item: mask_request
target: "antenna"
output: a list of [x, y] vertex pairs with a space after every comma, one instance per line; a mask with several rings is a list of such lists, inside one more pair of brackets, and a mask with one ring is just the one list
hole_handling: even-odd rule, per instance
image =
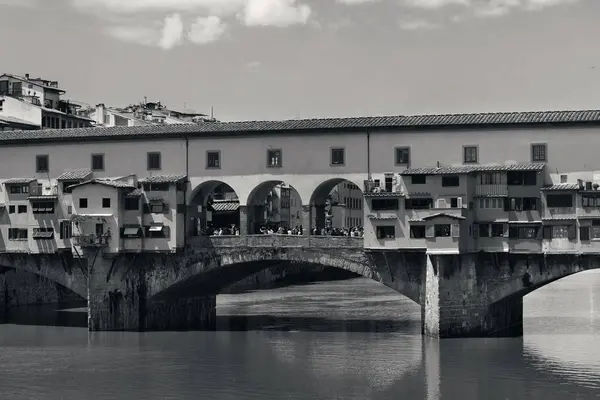
[[210, 113], [210, 118], [211, 120], [214, 119], [214, 110], [213, 106], [211, 106]]

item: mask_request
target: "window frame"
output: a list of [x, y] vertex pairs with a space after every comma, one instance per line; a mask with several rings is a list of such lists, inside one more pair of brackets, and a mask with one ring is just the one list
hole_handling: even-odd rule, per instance
[[[463, 164], [475, 164], [479, 163], [479, 149], [478, 145], [463, 145]], [[475, 154], [475, 159], [473, 160], [467, 160], [467, 152], [470, 150], [474, 150]]]
[[[454, 175], [442, 175], [441, 182], [441, 186], [444, 187], [459, 187], [460, 185], [460, 175], [456, 174], [452, 174]], [[450, 178], [454, 179], [455, 177], [456, 181], [456, 184], [448, 184], [448, 182], [445, 183], [444, 181], [450, 179]]]
[[[162, 169], [162, 159], [161, 152], [153, 151], [155, 152], [147, 152], [147, 170], [150, 171], [157, 171]], [[153, 157], [154, 156], [158, 156], [158, 167], [152, 167], [151, 164], [151, 157]]]
[[[39, 154], [41, 155], [36, 155], [36, 173], [49, 173], [49, 155], [47, 154]], [[41, 160], [45, 160], [46, 165], [45, 166], [45, 170], [40, 168], [40, 162]]]
[[[396, 166], [410, 166], [411, 156], [411, 147], [409, 146], [398, 146], [394, 148], [394, 161]], [[407, 153], [407, 162], [400, 162], [398, 155], [399, 155], [401, 151], [406, 151]]]
[[[345, 160], [346, 160], [345, 153], [345, 147], [331, 147], [330, 150], [330, 166], [335, 167], [344, 166], [346, 165]], [[341, 152], [341, 162], [336, 163], [334, 159], [336, 158], [334, 156], [335, 152]]]
[[79, 198], [78, 204], [78, 208], [81, 209], [87, 209], [89, 206], [88, 198]]
[[[206, 153], [206, 169], [221, 169], [222, 162], [221, 161], [221, 151], [219, 150], [207, 150]], [[210, 165], [210, 156], [216, 154], [217, 156], [217, 160], [218, 166]]]
[[[103, 197], [102, 200], [102, 208], [111, 208], [111, 198], [109, 197], [107, 198]], [[106, 200], [108, 205], [105, 204]]]
[[[531, 143], [530, 148], [531, 162], [534, 163], [547, 163], [548, 161], [548, 148], [547, 143]], [[537, 146], [542, 146], [544, 150], [544, 158], [543, 160], [539, 159], [536, 159], [536, 154], [535, 150]]]
[[[95, 153], [91, 154], [91, 170], [94, 171], [104, 171], [105, 169], [105, 154], [103, 153]], [[96, 157], [100, 157], [102, 166], [101, 168], [95, 168], [95, 164], [94, 161]]]
[[[267, 159], [267, 164], [265, 165], [269, 168], [281, 168], [283, 165], [283, 153], [281, 148], [276, 148], [278, 149], [267, 149], [266, 155]], [[273, 157], [270, 156], [275, 152], [279, 152], [279, 156], [278, 163], [274, 164], [270, 164]]]

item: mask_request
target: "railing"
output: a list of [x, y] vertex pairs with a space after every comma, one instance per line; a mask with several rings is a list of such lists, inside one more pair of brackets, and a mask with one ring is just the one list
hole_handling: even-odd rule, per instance
[[231, 247], [295, 247], [318, 248], [363, 248], [363, 237], [329, 236], [310, 236], [271, 234], [269, 235], [226, 236], [205, 236], [193, 237], [188, 240], [189, 245], [208, 248]]
[[479, 184], [475, 186], [475, 196], [508, 196], [508, 186], [505, 184]]
[[86, 235], [79, 235], [73, 236], [73, 242], [76, 246], [85, 247], [101, 247], [108, 246], [109, 237], [100, 235], [92, 234]]

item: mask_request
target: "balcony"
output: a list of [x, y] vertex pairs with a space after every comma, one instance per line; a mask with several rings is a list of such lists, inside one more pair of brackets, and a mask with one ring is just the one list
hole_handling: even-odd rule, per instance
[[482, 184], [476, 185], [475, 190], [475, 197], [503, 197], [508, 195], [508, 186], [505, 184], [490, 184], [486, 185]]
[[400, 197], [404, 195], [400, 189], [400, 185], [396, 183], [392, 186], [391, 191], [386, 190], [386, 188], [381, 186], [376, 186], [375, 182], [366, 180], [364, 183], [364, 188], [363, 192], [365, 197]]
[[104, 247], [108, 246], [109, 237], [103, 235], [89, 234], [84, 235], [73, 235], [73, 245], [81, 247]]

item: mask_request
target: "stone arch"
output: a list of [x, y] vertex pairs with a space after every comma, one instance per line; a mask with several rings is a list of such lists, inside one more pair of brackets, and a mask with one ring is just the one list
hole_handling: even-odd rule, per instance
[[59, 285], [69, 290], [85, 300], [87, 300], [87, 277], [85, 260], [78, 260], [71, 257], [63, 256], [57, 254], [41, 255], [13, 254], [8, 253], [0, 255], [0, 268], [24, 271], [46, 279]]
[[217, 252], [213, 254], [205, 254], [203, 258], [187, 266], [185, 271], [176, 275], [172, 275], [166, 282], [163, 278], [161, 287], [151, 285], [152, 289], [149, 294], [149, 298], [161, 300], [178, 297], [205, 295], [217, 295], [219, 291], [232, 284], [263, 269], [269, 268], [284, 263], [322, 266], [342, 269], [353, 273], [359, 276], [363, 276], [391, 287], [385, 275], [380, 272], [367, 258], [361, 259], [355, 259], [331, 254], [317, 249], [295, 248], [262, 247], [223, 252]]
[[[201, 183], [194, 187], [189, 196], [188, 201], [188, 215], [192, 220], [187, 226], [187, 230], [186, 234], [189, 236], [199, 236], [211, 226], [217, 224], [216, 228], [232, 225], [240, 226], [240, 200], [237, 192], [229, 183], [219, 180], [209, 180]], [[214, 204], [219, 204], [219, 208], [213, 207]], [[210, 216], [207, 212], [210, 207]], [[215, 216], [215, 212], [219, 214]], [[214, 217], [218, 217], [216, 221]]]
[[[260, 225], [267, 222], [261, 213], [265, 211], [264, 208], [270, 206], [273, 211], [278, 212], [278, 215], [274, 215], [276, 222], [284, 227], [290, 229], [298, 225], [302, 225], [302, 208], [303, 200], [297, 189], [292, 185], [281, 180], [269, 180], [261, 183], [251, 190], [246, 201], [247, 209], [247, 234], [255, 234], [259, 233]], [[277, 196], [281, 196], [284, 190], [288, 190], [290, 197], [285, 203], [288, 207], [285, 207], [281, 197], [277, 198]], [[275, 190], [279, 186], [279, 191]]]
[[[314, 189], [311, 195], [309, 204], [311, 216], [310, 221], [311, 231], [317, 227], [317, 232], [330, 225], [337, 227], [338, 224], [342, 227], [349, 227], [356, 226], [356, 222], [359, 222], [358, 226], [362, 226], [364, 219], [364, 198], [362, 188], [362, 184], [345, 178], [335, 177], [322, 182]], [[335, 212], [335, 203], [344, 205], [342, 214], [336, 217], [342, 221], [333, 221]], [[341, 186], [342, 183], [349, 183], [353, 185], [351, 189]], [[357, 203], [345, 204], [345, 198], [348, 198]], [[337, 200], [332, 193], [337, 188], [338, 193], [339, 191]], [[332, 219], [330, 224], [328, 218]], [[346, 191], [348, 192], [346, 197]]]

